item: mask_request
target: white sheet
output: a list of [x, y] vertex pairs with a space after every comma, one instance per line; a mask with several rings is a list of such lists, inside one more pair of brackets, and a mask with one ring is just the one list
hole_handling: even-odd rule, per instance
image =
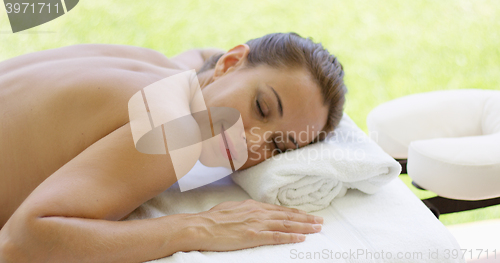
[[[306, 241], [302, 243], [267, 246], [228, 252], [178, 252], [171, 256], [154, 261], [158, 263], [183, 262], [207, 263], [220, 262], [330, 262], [466, 262], [463, 260], [446, 258], [447, 253], [451, 255], [453, 249], [461, 249], [452, 235], [400, 180], [397, 178], [373, 195], [368, 195], [356, 190], [348, 190], [344, 198], [336, 199], [325, 209], [311, 213], [325, 218], [322, 232], [307, 235]], [[181, 193], [177, 183], [161, 194], [141, 206], [129, 216], [126, 220], [155, 217], [180, 213], [193, 213], [207, 210], [224, 201], [239, 201], [251, 198], [247, 194], [228, 177], [196, 189]], [[199, 175], [202, 171], [197, 168], [192, 170]], [[186, 175], [185, 180], [197, 177]], [[366, 256], [368, 252], [372, 252], [372, 258]], [[430, 255], [438, 257], [430, 259]], [[404, 259], [407, 255], [411, 259]], [[309, 252], [311, 258], [307, 258]], [[390, 252], [391, 259], [388, 258]]]

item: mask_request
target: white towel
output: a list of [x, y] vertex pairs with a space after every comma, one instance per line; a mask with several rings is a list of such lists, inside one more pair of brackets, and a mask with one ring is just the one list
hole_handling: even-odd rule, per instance
[[308, 212], [320, 210], [330, 205], [334, 198], [342, 197], [348, 188], [354, 188], [371, 195], [398, 176], [402, 170], [400, 164], [383, 151], [375, 142], [377, 135], [373, 134], [367, 135], [344, 113], [339, 126], [322, 142], [306, 146], [300, 149], [283, 153], [269, 159], [256, 166], [231, 174], [232, 180], [246, 191], [253, 199], [263, 202], [297, 208]]

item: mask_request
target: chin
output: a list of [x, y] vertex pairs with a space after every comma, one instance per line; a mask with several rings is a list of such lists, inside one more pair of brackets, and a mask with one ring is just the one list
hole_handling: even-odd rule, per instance
[[230, 163], [229, 163], [228, 159], [224, 158], [221, 154], [217, 152], [218, 148], [217, 141], [217, 136], [206, 140], [202, 142], [202, 148], [199, 160], [202, 165], [209, 167], [225, 167], [231, 169]]
[[236, 170], [243, 170], [256, 165], [262, 162], [264, 160], [252, 160], [249, 158], [241, 167]]

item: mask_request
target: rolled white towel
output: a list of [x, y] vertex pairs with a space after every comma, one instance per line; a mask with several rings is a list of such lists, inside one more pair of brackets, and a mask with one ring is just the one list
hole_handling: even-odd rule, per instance
[[383, 151], [373, 140], [377, 139], [376, 134], [367, 135], [344, 113], [339, 126], [322, 142], [309, 145], [300, 149], [283, 153], [268, 159], [262, 163], [244, 170], [235, 172], [231, 176], [232, 180], [246, 191], [253, 199], [263, 202], [297, 208], [310, 212], [320, 210], [328, 206], [334, 198], [343, 196], [350, 187], [370, 194], [374, 193], [384, 185], [388, 183], [399, 175], [401, 171], [400, 164]]

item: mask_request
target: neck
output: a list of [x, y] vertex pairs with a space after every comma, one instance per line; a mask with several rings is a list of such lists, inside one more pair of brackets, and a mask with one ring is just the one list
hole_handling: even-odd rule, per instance
[[207, 70], [201, 73], [197, 74], [198, 82], [199, 80], [200, 88], [202, 89], [208, 85], [212, 82], [213, 82], [213, 75], [214, 69], [210, 69], [212, 70]]

